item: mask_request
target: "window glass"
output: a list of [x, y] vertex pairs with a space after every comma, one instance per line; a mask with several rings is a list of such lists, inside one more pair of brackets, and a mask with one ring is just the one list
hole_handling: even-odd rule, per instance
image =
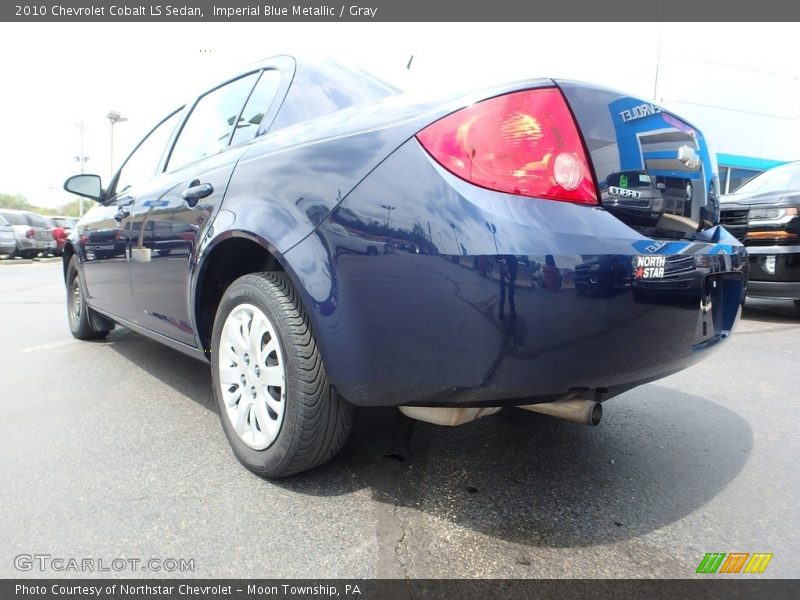
[[27, 223], [24, 217], [23, 213], [6, 212], [8, 213], [3, 213], [3, 215], [10, 225], [26, 225]]
[[361, 104], [368, 103], [399, 93], [400, 90], [361, 70], [348, 68], [331, 61], [321, 61], [297, 70], [285, 101], [272, 127], [275, 131], [308, 120]]
[[43, 217], [35, 213], [26, 213], [27, 221], [30, 226], [37, 227], [48, 228], [50, 227]]
[[243, 105], [259, 73], [252, 73], [214, 90], [199, 99], [183, 127], [173, 148], [169, 161], [169, 168], [173, 170], [219, 152], [228, 145], [232, 129], [238, 118]]
[[155, 176], [166, 146], [177, 124], [181, 111], [179, 110], [164, 120], [141, 142], [124, 164], [121, 170], [115, 194], [120, 194], [144, 184]]
[[729, 178], [729, 189], [732, 191], [738, 191], [738, 188], [760, 173], [761, 171], [737, 168], [731, 168]]
[[1, 214], [0, 217], [0, 225], [9, 225], [9, 224]]
[[235, 129], [232, 140], [232, 145], [248, 141], [254, 137], [279, 88], [281, 80], [281, 73], [276, 70], [268, 70], [263, 72], [249, 98]]
[[775, 167], [767, 171], [750, 181], [739, 190], [740, 192], [753, 193], [765, 191], [789, 191], [800, 190], [800, 163], [790, 163], [781, 166]]

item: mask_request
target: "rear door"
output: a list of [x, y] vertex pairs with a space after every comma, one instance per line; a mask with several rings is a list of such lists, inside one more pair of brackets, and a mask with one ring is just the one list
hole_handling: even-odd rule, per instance
[[276, 70], [246, 74], [206, 93], [197, 100], [175, 139], [161, 174], [140, 191], [131, 210], [131, 219], [138, 236], [131, 240], [131, 278], [138, 322], [149, 329], [185, 344], [197, 346], [191, 311], [190, 280], [195, 253], [210, 221], [219, 208], [235, 165], [260, 127], [261, 121], [276, 94], [282, 76]]

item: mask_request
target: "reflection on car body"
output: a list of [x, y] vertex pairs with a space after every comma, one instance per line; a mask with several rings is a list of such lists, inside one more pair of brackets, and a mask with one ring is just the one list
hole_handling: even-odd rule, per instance
[[575, 288], [579, 293], [585, 294], [589, 293], [608, 294], [616, 290], [631, 285], [633, 271], [630, 257], [622, 255], [598, 255], [600, 256], [586, 257], [585, 261], [575, 266], [574, 282]]

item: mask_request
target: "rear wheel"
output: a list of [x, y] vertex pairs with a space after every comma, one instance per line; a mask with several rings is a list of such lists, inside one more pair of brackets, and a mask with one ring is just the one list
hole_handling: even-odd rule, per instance
[[346, 440], [351, 426], [352, 408], [331, 389], [305, 312], [291, 283], [283, 272], [264, 272], [244, 276], [236, 280], [224, 293], [215, 317], [212, 339], [212, 381], [222, 426], [238, 460], [251, 471], [266, 477], [283, 477], [304, 471], [327, 461], [337, 453]]
[[66, 282], [67, 290], [67, 303], [68, 321], [71, 333], [75, 338], [83, 340], [104, 338], [114, 326], [111, 321], [93, 312], [87, 304], [80, 277], [80, 273], [77, 266], [77, 259], [73, 256], [68, 265]]

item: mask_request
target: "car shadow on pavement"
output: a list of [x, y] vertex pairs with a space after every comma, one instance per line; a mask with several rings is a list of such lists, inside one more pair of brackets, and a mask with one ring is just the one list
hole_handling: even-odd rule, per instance
[[103, 343], [138, 367], [181, 394], [191, 399], [212, 412], [217, 412], [211, 387], [211, 378], [208, 365], [139, 334], [118, 326], [106, 339]]
[[423, 514], [419, 518], [441, 520], [514, 543], [532, 546], [569, 547], [595, 545], [641, 536], [681, 519], [715, 498], [741, 471], [752, 448], [752, 430], [737, 414], [704, 398], [650, 384], [609, 401], [603, 423], [594, 429], [514, 408], [453, 429], [409, 420], [393, 409], [357, 409], [352, 436], [340, 455], [327, 465], [276, 484], [299, 493], [325, 495], [351, 492], [358, 481], [372, 490], [373, 500]]
[[800, 323], [800, 308], [796, 307], [793, 301], [789, 300], [780, 300], [752, 299], [748, 298], [742, 314], [742, 320], [770, 323], [783, 324], [796, 324]]
[[[650, 383], [606, 402], [602, 424], [592, 428], [513, 408], [459, 427], [440, 427], [407, 419], [395, 408], [356, 408], [352, 434], [342, 451], [331, 461], [311, 471], [277, 481], [262, 480], [264, 485], [276, 485], [294, 493], [315, 496], [343, 496], [367, 488], [380, 505], [417, 513], [420, 519], [440, 520], [515, 543], [532, 546], [569, 547], [602, 544], [644, 535], [685, 517], [715, 498], [741, 471], [752, 448], [753, 434], [747, 423], [735, 413], [708, 399]], [[122, 330], [113, 332], [106, 343], [115, 351], [184, 396], [215, 412], [208, 366], [139, 335]]]

